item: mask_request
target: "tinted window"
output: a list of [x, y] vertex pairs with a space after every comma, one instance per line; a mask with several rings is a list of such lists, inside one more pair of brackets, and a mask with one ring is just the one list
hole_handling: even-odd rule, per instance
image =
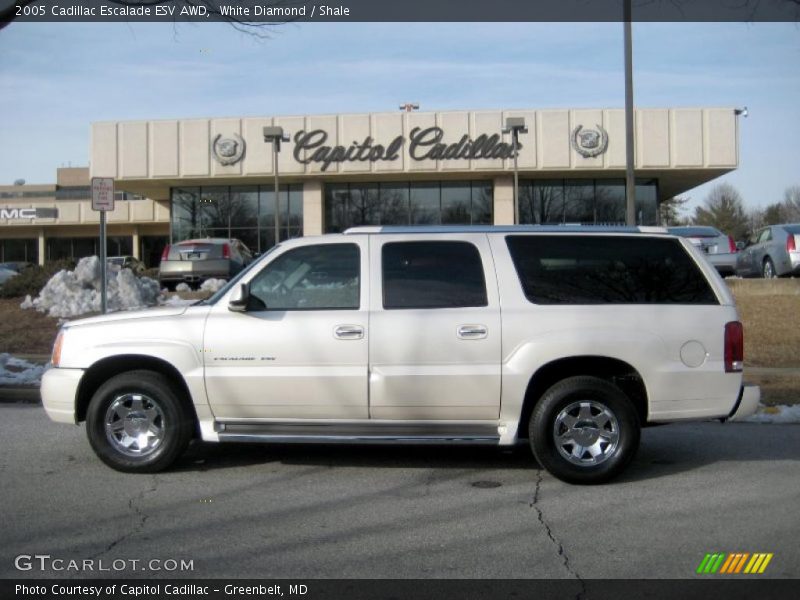
[[250, 293], [261, 301], [271, 310], [359, 309], [360, 253], [356, 244], [324, 244], [298, 248], [288, 251], [266, 266], [250, 283]]
[[472, 307], [488, 305], [483, 269], [478, 249], [470, 243], [443, 241], [439, 242], [410, 242], [388, 243], [383, 246], [382, 253], [383, 285], [383, 306], [387, 309]]
[[584, 236], [507, 236], [507, 243], [526, 296], [531, 302], [539, 304], [602, 304], [607, 303], [630, 304], [718, 304], [717, 299], [705, 278], [677, 240], [648, 238]]
[[785, 226], [784, 229], [789, 233], [795, 235], [800, 234], [800, 225], [792, 225], [790, 226]]

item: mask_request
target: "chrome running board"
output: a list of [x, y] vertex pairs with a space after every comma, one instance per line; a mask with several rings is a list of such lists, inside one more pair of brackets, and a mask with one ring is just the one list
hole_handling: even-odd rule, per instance
[[404, 425], [368, 423], [360, 424], [339, 424], [274, 423], [262, 424], [218, 423], [214, 424], [220, 441], [241, 442], [301, 443], [390, 444], [477, 444], [498, 445], [500, 437], [496, 427], [484, 425], [444, 424]]

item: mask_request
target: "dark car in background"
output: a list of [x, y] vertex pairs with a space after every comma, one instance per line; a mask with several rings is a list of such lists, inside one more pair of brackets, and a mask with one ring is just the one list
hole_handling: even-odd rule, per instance
[[680, 227], [667, 227], [669, 233], [687, 238], [697, 247], [701, 250], [708, 260], [722, 276], [734, 275], [737, 267], [738, 253], [735, 241], [732, 237], [723, 233], [714, 227], [706, 226], [680, 226]]
[[210, 279], [229, 279], [237, 274], [254, 259], [252, 253], [240, 240], [221, 238], [205, 238], [188, 240], [169, 245], [164, 248], [159, 269], [159, 280], [162, 286], [173, 289], [175, 285], [182, 283], [195, 287]]
[[800, 276], [800, 223], [788, 224], [770, 225], [759, 230], [752, 236], [740, 254], [737, 266], [737, 274], [743, 277], [760, 277], [769, 278], [785, 276]]

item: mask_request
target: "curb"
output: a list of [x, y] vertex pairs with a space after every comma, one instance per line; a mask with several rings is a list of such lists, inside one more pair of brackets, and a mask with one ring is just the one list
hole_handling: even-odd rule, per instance
[[34, 387], [30, 386], [23, 387], [19, 386], [0, 386], [0, 404], [41, 404], [40, 388], [37, 386]]

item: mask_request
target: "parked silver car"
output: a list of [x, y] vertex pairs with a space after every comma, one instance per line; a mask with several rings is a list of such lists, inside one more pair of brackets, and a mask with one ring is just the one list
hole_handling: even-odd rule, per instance
[[750, 239], [740, 254], [737, 266], [737, 274], [744, 277], [759, 277], [770, 278], [784, 276], [800, 276], [800, 224], [780, 224], [765, 227], [756, 232]]
[[732, 237], [721, 232], [716, 228], [708, 226], [683, 226], [666, 228], [672, 234], [687, 238], [702, 251], [708, 260], [722, 276], [733, 275], [736, 271], [738, 255], [736, 244]]
[[249, 249], [240, 241], [236, 239], [214, 238], [188, 240], [166, 246], [163, 252], [159, 269], [159, 280], [162, 286], [172, 288], [181, 282], [196, 286], [209, 279], [231, 279], [253, 260], [253, 256]]

